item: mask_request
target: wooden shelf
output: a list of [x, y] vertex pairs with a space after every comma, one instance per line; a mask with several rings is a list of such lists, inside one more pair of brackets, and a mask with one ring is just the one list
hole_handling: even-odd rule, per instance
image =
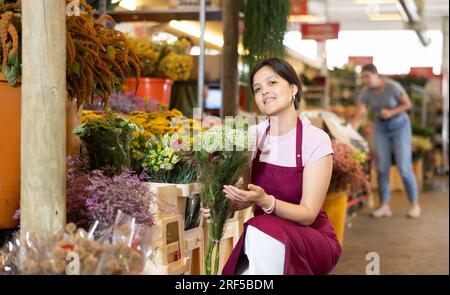
[[[150, 9], [131, 11], [108, 11], [107, 14], [114, 18], [115, 22], [124, 22], [147, 21], [153, 21], [162, 23], [166, 22], [170, 22], [172, 20], [199, 20], [199, 9], [195, 7], [185, 7], [187, 8], [163, 9]], [[222, 18], [222, 13], [221, 9], [215, 8], [207, 8], [205, 17], [207, 21], [220, 21]]]

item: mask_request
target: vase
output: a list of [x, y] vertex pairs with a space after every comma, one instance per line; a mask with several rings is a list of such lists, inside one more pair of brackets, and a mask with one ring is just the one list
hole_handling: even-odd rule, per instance
[[139, 85], [137, 91], [135, 88], [136, 82], [136, 78], [128, 78], [125, 86], [124, 91], [129, 92], [134, 92], [136, 91], [136, 95], [145, 99], [154, 99], [158, 101], [162, 104], [169, 105], [170, 101], [171, 91], [174, 81], [170, 79], [156, 78], [152, 78], [144, 77], [139, 80]]
[[345, 191], [340, 191], [327, 194], [325, 201], [322, 208], [326, 212], [331, 223], [335, 231], [338, 240], [341, 246], [343, 245], [343, 240], [345, 228], [345, 224], [347, 212], [347, 208], [348, 196]]
[[[20, 205], [20, 155], [21, 151], [20, 142], [21, 118], [21, 85], [20, 81], [14, 86], [10, 86], [0, 75], [0, 91], [1, 95], [0, 104], [0, 133], [3, 137], [0, 142], [0, 229], [11, 229], [17, 227], [19, 221], [13, 219], [13, 215]], [[68, 155], [77, 156], [80, 151], [80, 142], [78, 138], [72, 134], [72, 130], [81, 123], [81, 108], [77, 111], [75, 103], [67, 100], [66, 115], [66, 151]]]

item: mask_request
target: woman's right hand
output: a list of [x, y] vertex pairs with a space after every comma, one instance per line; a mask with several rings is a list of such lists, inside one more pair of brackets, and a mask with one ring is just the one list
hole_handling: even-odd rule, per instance
[[202, 215], [206, 220], [207, 223], [210, 223], [211, 221], [210, 210], [211, 209], [207, 208], [200, 207], [200, 210]]

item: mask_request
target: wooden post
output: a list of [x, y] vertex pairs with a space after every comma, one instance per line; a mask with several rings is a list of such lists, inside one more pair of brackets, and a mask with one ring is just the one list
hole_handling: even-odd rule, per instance
[[239, 106], [238, 97], [238, 72], [237, 68], [238, 58], [238, 44], [239, 32], [238, 28], [239, 14], [239, 1], [233, 0], [223, 0], [222, 4], [223, 8], [223, 29], [224, 41], [222, 59], [222, 76], [221, 80], [222, 96], [222, 116], [232, 116], [236, 115]]
[[41, 232], [52, 232], [65, 225], [66, 217], [66, 194], [65, 190], [66, 182], [65, 166], [66, 146], [66, 42], [65, 1], [57, 0], [22, 0], [22, 103], [21, 136], [21, 229], [22, 237], [26, 231]]

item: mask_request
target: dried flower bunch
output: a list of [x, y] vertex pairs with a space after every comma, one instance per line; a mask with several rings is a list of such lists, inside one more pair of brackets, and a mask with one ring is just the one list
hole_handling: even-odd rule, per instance
[[112, 177], [108, 177], [101, 170], [90, 171], [86, 168], [86, 164], [82, 159], [69, 157], [67, 161], [67, 216], [68, 220], [75, 223], [79, 226], [87, 229], [90, 224], [97, 220], [103, 224], [110, 224], [114, 222], [118, 210], [136, 218], [137, 222], [149, 225], [153, 224], [153, 214], [150, 209], [156, 198], [149, 188], [142, 182], [139, 176], [131, 174], [127, 171], [117, 176]]
[[0, 1], [0, 55], [1, 71], [10, 85], [15, 85], [17, 81], [16, 79], [20, 74], [21, 70], [20, 63], [21, 65], [20, 43], [21, 21], [21, 16], [20, 12], [21, 8], [21, 3], [13, 3], [3, 4], [4, 1]]
[[[151, 229], [138, 226], [132, 221], [125, 224], [111, 226], [105, 233], [95, 236], [95, 225], [88, 232], [72, 223], [67, 224], [64, 229], [53, 234], [38, 234], [29, 232], [25, 233], [25, 241], [20, 241], [19, 233], [10, 241], [2, 251], [8, 255], [0, 271], [13, 274], [38, 275], [50, 275], [76, 274], [88, 275], [99, 274], [105, 275], [136, 274], [142, 273], [146, 262], [156, 252], [152, 246]], [[77, 259], [79, 267], [71, 267], [72, 259]], [[25, 255], [24, 259], [19, 259], [19, 255]]]
[[140, 74], [140, 64], [138, 59], [129, 46], [127, 39], [123, 33], [114, 29], [109, 29], [104, 22], [109, 22], [114, 25], [114, 21], [110, 16], [106, 15], [101, 16], [97, 21], [94, 21], [93, 10], [84, 0], [80, 0], [80, 4], [86, 11], [81, 11], [79, 16], [67, 16], [67, 87], [70, 98], [77, 100], [77, 106], [82, 105], [84, 101], [93, 101], [94, 96], [100, 97], [106, 106], [111, 93], [120, 91], [122, 86], [125, 82], [126, 76], [130, 74], [130, 69], [132, 69], [139, 80]]

